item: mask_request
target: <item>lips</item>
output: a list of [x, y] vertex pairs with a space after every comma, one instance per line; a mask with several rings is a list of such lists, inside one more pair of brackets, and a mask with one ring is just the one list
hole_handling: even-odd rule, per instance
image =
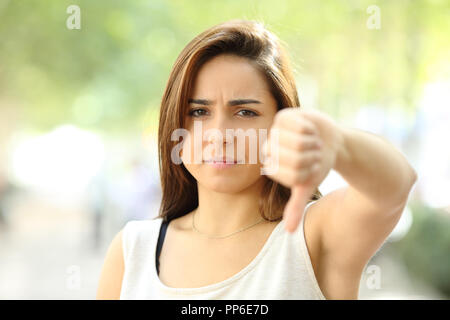
[[242, 163], [242, 161], [235, 160], [230, 158], [214, 158], [212, 159], [204, 160], [205, 163], [220, 164], [235, 164]]

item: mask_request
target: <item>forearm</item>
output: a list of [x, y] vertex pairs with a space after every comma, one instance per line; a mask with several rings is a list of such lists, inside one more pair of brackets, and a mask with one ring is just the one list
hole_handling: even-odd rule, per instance
[[387, 206], [393, 206], [402, 204], [406, 201], [411, 189], [417, 178], [416, 172], [408, 162], [401, 152], [390, 143], [381, 137], [358, 129], [340, 127], [340, 131], [342, 136], [340, 147], [338, 149], [334, 168], [347, 182], [352, 187], [378, 203], [384, 204]]

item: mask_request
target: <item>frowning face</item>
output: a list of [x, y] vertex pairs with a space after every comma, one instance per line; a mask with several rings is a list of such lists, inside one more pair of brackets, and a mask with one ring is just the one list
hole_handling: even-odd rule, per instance
[[[189, 136], [184, 143], [181, 158], [185, 167], [197, 181], [200, 185], [218, 192], [234, 193], [239, 192], [249, 187], [264, 177], [261, 173], [260, 149], [264, 136], [264, 131], [267, 135], [277, 110], [277, 103], [271, 92], [267, 82], [263, 74], [245, 58], [227, 54], [222, 54], [211, 59], [202, 66], [195, 79], [192, 94], [189, 100], [189, 105], [185, 115], [185, 127], [189, 132]], [[194, 140], [199, 141], [196, 149], [195, 145]], [[199, 127], [201, 129], [199, 138]]]

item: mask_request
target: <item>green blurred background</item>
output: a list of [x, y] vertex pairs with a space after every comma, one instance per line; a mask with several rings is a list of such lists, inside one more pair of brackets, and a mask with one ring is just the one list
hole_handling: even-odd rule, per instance
[[[450, 295], [450, 132], [450, 0], [349, 1], [304, 1], [298, 0], [252, 1], [238, 0], [214, 1], [208, 0], [184, 1], [168, 0], [124, 1], [0, 0], [0, 299], [66, 299], [93, 298], [106, 248], [115, 233], [130, 219], [145, 219], [156, 215], [160, 195], [156, 145], [159, 105], [171, 68], [178, 54], [193, 37], [211, 26], [230, 19], [241, 18], [261, 21], [286, 44], [294, 66], [300, 98], [305, 108], [316, 108], [331, 115], [340, 123], [384, 136], [402, 150], [419, 173], [419, 178], [400, 222], [388, 240], [367, 265], [379, 266], [378, 273], [365, 272], [361, 280], [360, 295], [363, 299], [391, 298], [396, 299], [448, 299]], [[79, 5], [81, 21], [81, 29], [69, 29], [66, 23], [71, 14], [66, 11], [70, 5]], [[337, 174], [331, 173], [320, 187], [323, 194], [345, 183]], [[372, 27], [377, 11], [379, 28]]]

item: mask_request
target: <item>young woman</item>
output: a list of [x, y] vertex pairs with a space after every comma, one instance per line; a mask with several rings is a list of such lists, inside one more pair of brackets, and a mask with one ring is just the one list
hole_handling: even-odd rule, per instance
[[[101, 275], [97, 295], [100, 299], [357, 299], [361, 274], [365, 266], [395, 226], [405, 206], [411, 189], [416, 179], [416, 173], [400, 152], [380, 137], [359, 130], [342, 127], [322, 112], [302, 111], [288, 58], [279, 40], [260, 23], [242, 20], [232, 20], [213, 27], [194, 38], [180, 54], [170, 75], [161, 105], [159, 131], [159, 147], [161, 182], [163, 195], [159, 216], [152, 220], [128, 222], [113, 240], [107, 253]], [[348, 182], [347, 186], [322, 196], [317, 188], [327, 175], [332, 167]], [[246, 138], [243, 153], [237, 152], [237, 136], [227, 134], [227, 129], [262, 132], [268, 132], [268, 139], [258, 135], [256, 142]], [[174, 156], [179, 145], [172, 133], [181, 128], [190, 134], [183, 141], [179, 152], [181, 163]], [[251, 146], [257, 144], [257, 153], [266, 155], [269, 161], [251, 161]], [[195, 129], [199, 123], [203, 132], [218, 132], [222, 134], [201, 135], [200, 144], [195, 142]], [[234, 155], [228, 163], [219, 147], [234, 150]], [[193, 161], [200, 153], [200, 161]], [[267, 174], [261, 174], [261, 169], [266, 169]]]

